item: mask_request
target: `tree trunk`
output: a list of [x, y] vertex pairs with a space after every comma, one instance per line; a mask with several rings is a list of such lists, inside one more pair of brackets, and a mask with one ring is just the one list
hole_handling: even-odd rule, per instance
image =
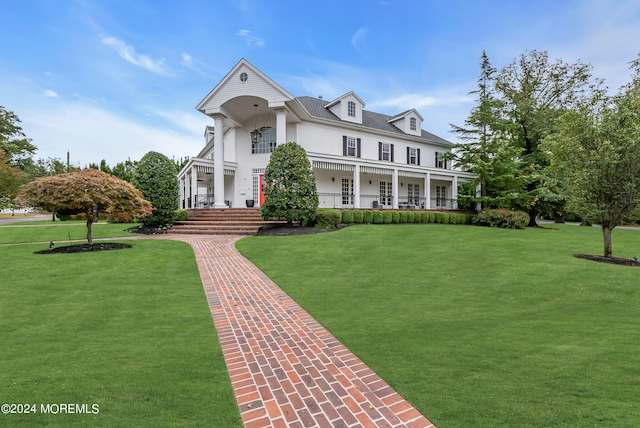
[[55, 208], [52, 212], [52, 221], [55, 222], [56, 212]]
[[536, 221], [536, 218], [538, 213], [536, 208], [533, 208], [528, 212], [529, 216], [529, 222], [528, 227], [537, 227], [538, 225]]
[[86, 226], [87, 224], [87, 236], [88, 244], [92, 246], [93, 245], [92, 238], [92, 224], [94, 219], [93, 216], [92, 208], [89, 208], [86, 213], [87, 217]]
[[612, 257], [612, 245], [611, 236], [612, 228], [603, 225], [602, 228], [603, 233], [604, 251], [604, 256], [607, 257]]

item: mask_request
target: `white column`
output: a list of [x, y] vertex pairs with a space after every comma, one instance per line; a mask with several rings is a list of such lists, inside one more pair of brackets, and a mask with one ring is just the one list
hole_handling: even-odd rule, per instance
[[180, 177], [179, 184], [179, 209], [184, 209], [185, 207], [184, 200], [185, 202], [185, 179], [184, 175]]
[[276, 111], [276, 142], [277, 146], [279, 146], [286, 143], [286, 109], [280, 109]]
[[398, 180], [398, 169], [394, 169], [393, 172], [392, 178], [393, 184], [392, 183], [393, 192], [393, 196], [392, 207], [397, 210], [399, 201], [398, 194], [399, 185]]
[[425, 180], [425, 209], [429, 209], [431, 208], [430, 203], [431, 196], [430, 190], [431, 186], [430, 179], [430, 173], [427, 172]]
[[353, 176], [354, 196], [354, 208], [358, 209], [360, 206], [360, 165], [356, 163], [354, 170]]
[[192, 165], [191, 170], [191, 208], [197, 208], [196, 203], [198, 190], [197, 179], [197, 170], [195, 165]]
[[458, 206], [457, 202], [458, 194], [458, 177], [454, 175], [453, 177], [452, 188], [452, 208], [456, 210]]
[[224, 122], [225, 116], [221, 114], [217, 114], [214, 118], [214, 208], [226, 208], [224, 190], [224, 145], [223, 141], [224, 137]]

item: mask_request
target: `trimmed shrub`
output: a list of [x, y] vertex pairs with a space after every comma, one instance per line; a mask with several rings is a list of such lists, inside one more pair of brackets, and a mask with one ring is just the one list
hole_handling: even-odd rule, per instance
[[409, 210], [406, 214], [406, 222], [409, 223], [413, 223], [414, 221], [414, 213], [410, 211]]
[[188, 213], [187, 211], [183, 209], [180, 209], [176, 211], [176, 220], [179, 221], [184, 221], [188, 220]]
[[393, 211], [392, 214], [392, 218], [391, 222], [394, 223], [399, 223], [399, 212], [397, 211]]
[[442, 213], [440, 212], [435, 212], [434, 215], [434, 223], [441, 223], [442, 221]]
[[407, 218], [406, 214], [408, 214], [404, 211], [401, 211], [397, 214], [399, 214], [399, 223], [405, 223], [407, 222]]
[[382, 224], [383, 222], [383, 214], [382, 212], [378, 210], [374, 210], [372, 213], [372, 223], [375, 224]]
[[527, 213], [520, 211], [512, 211], [505, 209], [489, 209], [484, 210], [473, 218], [473, 223], [484, 226], [514, 229], [525, 229], [529, 222], [529, 217]]
[[346, 210], [342, 211], [342, 223], [349, 224], [355, 223], [354, 222], [354, 212], [351, 210]]
[[384, 224], [388, 224], [392, 223], [393, 212], [389, 211], [384, 211], [383, 214], [383, 222]]
[[427, 222], [430, 223], [435, 223], [435, 213], [431, 211], [427, 212], [428, 218]]
[[290, 223], [297, 221], [304, 223], [312, 222], [318, 206], [318, 197], [315, 177], [305, 150], [295, 142], [288, 142], [276, 147], [270, 157], [264, 176], [264, 202], [260, 207], [262, 219], [277, 218], [284, 218]]
[[448, 213], [442, 213], [441, 218], [441, 223], [444, 224], [450, 224], [450, 214]]
[[353, 213], [353, 222], [357, 224], [359, 224], [363, 223], [363, 211], [361, 210], [354, 210]]
[[342, 219], [342, 215], [340, 211], [336, 209], [318, 209], [315, 214], [316, 227], [325, 229], [329, 229], [337, 227], [340, 223]]
[[136, 166], [133, 172], [132, 184], [136, 187], [153, 206], [153, 210], [152, 215], [141, 219], [142, 223], [147, 226], [162, 227], [170, 227], [175, 220], [176, 211], [178, 207], [179, 189], [177, 177], [177, 172], [173, 161], [161, 153], [150, 151], [143, 156]]
[[373, 212], [370, 210], [367, 210], [363, 211], [363, 223], [367, 224], [371, 224], [372, 222]]
[[414, 215], [419, 216], [419, 222], [422, 223], [427, 223], [428, 215], [427, 217], [427, 212], [419, 212]]

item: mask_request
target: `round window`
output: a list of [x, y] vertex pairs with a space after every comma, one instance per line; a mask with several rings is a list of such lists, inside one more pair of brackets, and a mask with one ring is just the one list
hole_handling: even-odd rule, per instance
[[241, 82], [243, 82], [247, 81], [248, 77], [247, 73], [244, 72], [240, 74], [240, 78]]

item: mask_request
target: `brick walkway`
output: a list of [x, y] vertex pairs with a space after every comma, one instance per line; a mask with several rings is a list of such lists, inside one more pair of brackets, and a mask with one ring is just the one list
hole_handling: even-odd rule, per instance
[[168, 238], [186, 241], [194, 249], [204, 288], [221, 345], [242, 419], [247, 428], [270, 427], [435, 427], [429, 421], [300, 307], [265, 275], [236, 250], [234, 244], [238, 237], [218, 236], [164, 236]]

